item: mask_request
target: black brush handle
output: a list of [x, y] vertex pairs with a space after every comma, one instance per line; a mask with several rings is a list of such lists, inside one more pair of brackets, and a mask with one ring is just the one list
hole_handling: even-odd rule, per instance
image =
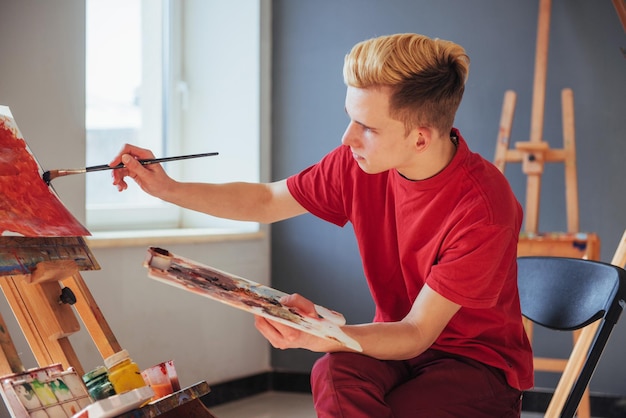
[[[169, 157], [150, 159], [138, 159], [137, 161], [143, 165], [147, 165], [152, 164], [173, 161], [187, 159], [197, 158], [201, 157], [214, 156], [220, 154], [217, 152], [211, 152], [207, 153], [195, 154]], [[121, 163], [116, 166], [110, 166], [106, 164], [88, 167], [84, 168], [86, 172], [101, 171], [105, 170], [114, 169], [125, 168], [124, 164]]]

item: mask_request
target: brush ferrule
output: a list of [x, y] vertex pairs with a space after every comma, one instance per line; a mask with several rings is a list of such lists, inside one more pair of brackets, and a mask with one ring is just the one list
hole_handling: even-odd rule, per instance
[[86, 173], [86, 169], [84, 168], [80, 168], [82, 169], [61, 169], [57, 170], [58, 172], [58, 176], [64, 176], [69, 175]]

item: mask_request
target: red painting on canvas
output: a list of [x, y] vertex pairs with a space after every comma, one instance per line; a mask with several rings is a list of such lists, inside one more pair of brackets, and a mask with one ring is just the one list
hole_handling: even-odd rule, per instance
[[0, 203], [0, 235], [9, 236], [43, 237], [62, 236], [85, 236], [90, 235], [89, 231], [81, 224], [75, 218], [60, 201], [54, 190], [42, 180], [42, 171], [19, 131], [7, 107], [0, 105], [0, 188], [2, 196]]

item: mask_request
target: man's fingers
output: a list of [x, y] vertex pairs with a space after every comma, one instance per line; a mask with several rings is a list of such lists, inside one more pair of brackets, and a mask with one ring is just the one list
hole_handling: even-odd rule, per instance
[[297, 293], [293, 293], [282, 297], [279, 301], [284, 305], [297, 308], [299, 311], [308, 316], [313, 318], [317, 318], [318, 316], [314, 303], [302, 296]]
[[255, 325], [257, 329], [270, 343], [274, 348], [285, 349], [295, 347], [294, 342], [298, 340], [300, 332], [291, 327], [285, 326], [260, 316], [255, 316]]

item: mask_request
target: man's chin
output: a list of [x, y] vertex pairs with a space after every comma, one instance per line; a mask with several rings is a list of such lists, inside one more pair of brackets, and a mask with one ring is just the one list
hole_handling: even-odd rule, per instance
[[380, 170], [376, 170], [366, 164], [365, 164], [362, 162], [357, 162], [362, 171], [366, 173], [367, 174], [376, 174], [380, 173]]

